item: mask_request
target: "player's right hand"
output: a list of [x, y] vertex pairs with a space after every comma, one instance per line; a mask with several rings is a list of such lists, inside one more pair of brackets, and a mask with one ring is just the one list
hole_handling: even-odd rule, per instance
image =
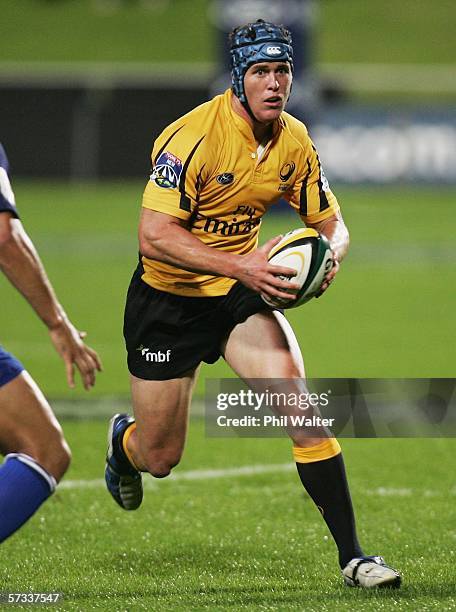
[[274, 297], [279, 297], [289, 300], [296, 297], [289, 294], [283, 289], [299, 289], [299, 285], [282, 277], [292, 277], [296, 276], [296, 271], [291, 268], [273, 265], [268, 262], [268, 255], [272, 248], [282, 239], [281, 234], [269, 240], [263, 245], [251, 253], [240, 257], [239, 270], [236, 277], [241, 283], [258, 293]]
[[60, 323], [49, 330], [50, 336], [56, 350], [64, 361], [65, 365], [68, 385], [73, 389], [75, 385], [74, 374], [74, 365], [78, 369], [85, 389], [89, 390], [95, 385], [96, 371], [102, 371], [102, 366], [101, 361], [96, 351], [85, 344], [82, 340], [87, 334], [84, 332], [79, 332], [68, 319], [63, 319]]

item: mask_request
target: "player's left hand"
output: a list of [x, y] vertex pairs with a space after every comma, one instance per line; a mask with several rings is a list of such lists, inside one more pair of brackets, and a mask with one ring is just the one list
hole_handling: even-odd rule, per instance
[[340, 267], [339, 261], [335, 253], [333, 251], [333, 265], [329, 273], [325, 277], [319, 291], [315, 296], [317, 298], [321, 296], [328, 288], [332, 283]]

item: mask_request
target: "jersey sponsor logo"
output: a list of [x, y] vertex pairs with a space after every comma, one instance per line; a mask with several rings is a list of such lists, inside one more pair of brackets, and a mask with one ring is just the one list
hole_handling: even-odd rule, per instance
[[156, 185], [162, 188], [177, 188], [182, 171], [182, 161], [172, 153], [168, 152], [163, 152], [158, 159], [150, 177], [151, 181], [155, 182]]
[[279, 46], [268, 46], [266, 49], [266, 54], [270, 56], [273, 56], [282, 55], [283, 51], [281, 47]]
[[[261, 217], [255, 218], [253, 215], [256, 210], [246, 205], [241, 207], [243, 208], [249, 217], [243, 219], [239, 219], [239, 213], [245, 212], [240, 210], [240, 207], [232, 213], [233, 217], [231, 220], [220, 219], [213, 217], [207, 217], [198, 213], [197, 213], [195, 221], [197, 226], [205, 232], [215, 234], [219, 234], [223, 236], [228, 236], [242, 234], [250, 234], [261, 222]], [[253, 211], [250, 215], [249, 211]]]
[[216, 181], [220, 184], [223, 185], [228, 185], [234, 182], [234, 174], [229, 172], [224, 172], [216, 177]]
[[287, 182], [295, 170], [296, 166], [294, 162], [290, 162], [284, 163], [280, 170], [279, 176], [280, 176], [281, 181], [286, 182]]
[[256, 212], [255, 208], [246, 204], [240, 204], [242, 205], [238, 205], [236, 209], [231, 213], [233, 216], [240, 215], [246, 215], [250, 218], [253, 218]]

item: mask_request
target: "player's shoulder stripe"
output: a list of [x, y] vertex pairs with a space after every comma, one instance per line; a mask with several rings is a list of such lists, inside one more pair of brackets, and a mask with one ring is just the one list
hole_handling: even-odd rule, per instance
[[303, 179], [301, 188], [299, 201], [300, 205], [299, 210], [300, 215], [307, 216], [308, 212], [307, 190], [308, 180], [311, 173], [311, 168], [310, 161], [311, 160], [307, 159], [307, 168]]
[[310, 139], [307, 128], [305, 124], [289, 113], [283, 112], [281, 118], [283, 123], [283, 127], [289, 138], [290, 138], [298, 144], [301, 149], [305, 150], [309, 147], [310, 143]]
[[[197, 142], [203, 135], [207, 137], [214, 132], [217, 132], [218, 122], [213, 120], [218, 106], [213, 99], [196, 107], [166, 127], [161, 134], [156, 140], [156, 146], [160, 147], [154, 155], [153, 163], [156, 163], [160, 156], [168, 146], [172, 151], [173, 139], [179, 138], [179, 146], [181, 149], [184, 142], [184, 148], [193, 147], [193, 143]], [[212, 140], [219, 141], [215, 134]]]
[[323, 173], [321, 163], [316, 149], [314, 145], [311, 146], [315, 154], [317, 161], [319, 173], [318, 179], [319, 197], [320, 206], [319, 207], [319, 212], [322, 212], [330, 207], [329, 203], [323, 183]]
[[193, 130], [196, 132], [200, 131], [206, 133], [210, 130], [217, 129], [219, 122], [214, 120], [220, 107], [220, 96], [216, 96], [216, 97], [196, 107], [181, 117], [176, 123], [185, 123], [187, 130]]
[[198, 148], [203, 140], [204, 140], [205, 136], [203, 135], [197, 142], [188, 156], [184, 163], [179, 183], [180, 199], [180, 208], [189, 212], [191, 211], [191, 202], [186, 194], [185, 187], [186, 176], [189, 165]]
[[155, 164], [166, 147], [172, 140], [177, 133], [183, 128], [185, 124], [183, 124], [178, 127], [178, 128], [174, 130], [161, 147], [155, 156], [154, 161], [153, 159], [154, 163]]

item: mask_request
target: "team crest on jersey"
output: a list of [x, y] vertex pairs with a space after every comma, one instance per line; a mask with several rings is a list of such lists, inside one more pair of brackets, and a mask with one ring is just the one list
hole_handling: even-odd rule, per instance
[[177, 188], [182, 171], [182, 161], [172, 153], [168, 152], [164, 152], [159, 157], [153, 169], [150, 179], [152, 181], [158, 186], [162, 188]]
[[294, 162], [290, 162], [284, 163], [280, 170], [279, 176], [280, 176], [281, 181], [286, 182], [287, 182], [295, 170], [296, 166]]
[[229, 172], [224, 172], [216, 177], [216, 181], [220, 184], [223, 185], [228, 185], [234, 182], [234, 174]]

